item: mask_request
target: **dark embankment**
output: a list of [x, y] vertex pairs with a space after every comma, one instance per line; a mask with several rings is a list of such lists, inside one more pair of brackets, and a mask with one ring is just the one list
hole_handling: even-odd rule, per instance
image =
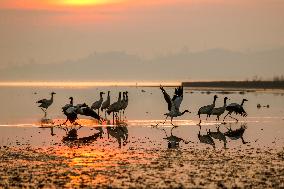
[[284, 89], [284, 81], [214, 81], [210, 82], [182, 82], [182, 86], [187, 87], [198, 87], [217, 88], [231, 88], [250, 89]]

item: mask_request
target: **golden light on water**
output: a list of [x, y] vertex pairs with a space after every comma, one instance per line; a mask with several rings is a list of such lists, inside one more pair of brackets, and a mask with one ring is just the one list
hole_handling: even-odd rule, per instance
[[80, 87], [84, 88], [93, 87], [113, 87], [117, 86], [126, 87], [153, 87], [162, 85], [165, 86], [178, 86], [182, 84], [179, 82], [46, 82], [38, 81], [36, 82], [0, 82], [0, 87], [68, 87], [72, 88], [72, 87], [76, 88], [80, 88]]

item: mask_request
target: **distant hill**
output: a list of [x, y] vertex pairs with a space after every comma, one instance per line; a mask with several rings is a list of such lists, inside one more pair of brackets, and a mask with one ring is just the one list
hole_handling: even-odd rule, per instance
[[129, 81], [150, 80], [154, 81], [165, 80], [171, 81], [176, 80], [184, 81], [191, 80], [241, 80], [251, 78], [256, 75], [265, 78], [272, 77], [275, 75], [284, 75], [284, 48], [279, 49], [259, 52], [254, 52], [244, 53], [231, 51], [220, 49], [215, 49], [199, 52], [190, 52], [184, 51], [173, 54], [159, 56], [150, 60], [141, 58], [141, 57], [123, 52], [114, 52], [94, 53], [82, 59], [55, 64], [32, 64], [21, 66], [7, 68], [0, 70], [0, 80], [4, 81], [23, 80], [39, 80], [56, 81], [60, 80], [73, 81], [86, 81], [84, 80], [109, 81], [113, 80], [122, 81]]

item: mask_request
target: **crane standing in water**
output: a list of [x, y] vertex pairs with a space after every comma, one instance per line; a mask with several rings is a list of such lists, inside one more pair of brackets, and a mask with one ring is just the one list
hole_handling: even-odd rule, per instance
[[112, 104], [108, 107], [107, 112], [109, 114], [113, 113], [113, 124], [115, 123], [114, 120], [114, 113], [118, 113], [121, 109], [121, 92], [119, 92], [119, 96], [117, 101]]
[[105, 109], [105, 120], [106, 118], [106, 112], [107, 114], [106, 110], [109, 108], [110, 104], [110, 91], [108, 91], [108, 95], [106, 100], [102, 103], [101, 107], [101, 111], [104, 111]]
[[216, 121], [219, 121], [219, 117], [223, 114], [224, 114], [225, 110], [226, 112], [227, 103], [226, 103], [228, 99], [226, 96], [224, 99], [224, 105], [221, 107], [217, 108], [213, 108], [212, 113], [212, 115], [216, 115], [217, 116]]
[[51, 93], [51, 98], [49, 99], [43, 99], [36, 102], [40, 104], [38, 107], [42, 108], [41, 109], [44, 113], [44, 118], [46, 118], [47, 114], [47, 110], [50, 105], [52, 105], [54, 96], [54, 94], [57, 94], [54, 92]]
[[96, 110], [98, 110], [98, 116], [100, 113], [100, 109], [103, 102], [103, 94], [106, 94], [104, 92], [100, 92], [100, 99], [92, 104], [91, 109]]
[[199, 110], [197, 115], [199, 116], [200, 121], [198, 125], [202, 124], [201, 123], [201, 114], [205, 114], [207, 115], [206, 119], [207, 121], [208, 117], [210, 117], [215, 106], [216, 99], [219, 97], [216, 95], [214, 95], [214, 99], [212, 104], [205, 106], [201, 107]]
[[223, 120], [224, 122], [226, 118], [229, 114], [229, 118], [230, 116], [231, 118], [236, 120], [238, 123], [238, 119], [231, 116], [232, 113], [235, 113], [236, 115], [240, 114], [242, 117], [246, 117], [247, 115], [247, 114], [243, 107], [244, 103], [244, 102], [248, 101], [247, 99], [243, 99], [241, 104], [233, 103], [229, 104], [226, 108], [226, 109], [228, 112], [226, 116], [225, 116]]
[[122, 111], [123, 115], [123, 120], [125, 117], [125, 109], [127, 108], [128, 104], [128, 91], [127, 91], [123, 93], [123, 99], [121, 103], [122, 103], [121, 109], [123, 112]]

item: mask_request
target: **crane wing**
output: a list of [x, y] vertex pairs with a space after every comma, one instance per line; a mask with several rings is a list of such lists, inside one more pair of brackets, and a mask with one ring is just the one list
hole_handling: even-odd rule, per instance
[[161, 85], [160, 88], [164, 96], [164, 98], [168, 105], [168, 110], [171, 111], [172, 103], [172, 101], [170, 97]]
[[93, 110], [89, 107], [84, 107], [83, 110], [85, 116], [89, 116], [94, 118], [98, 120], [100, 120], [100, 116]]
[[175, 98], [175, 100], [173, 102], [174, 108], [177, 110], [179, 110], [181, 103], [183, 99], [183, 97], [179, 97]]
[[181, 86], [177, 88], [175, 88], [175, 93], [172, 99], [172, 103], [173, 102], [176, 109], [179, 110], [181, 103], [183, 99], [183, 87]]
[[49, 100], [45, 99], [44, 99], [37, 101], [37, 103], [45, 103]]

